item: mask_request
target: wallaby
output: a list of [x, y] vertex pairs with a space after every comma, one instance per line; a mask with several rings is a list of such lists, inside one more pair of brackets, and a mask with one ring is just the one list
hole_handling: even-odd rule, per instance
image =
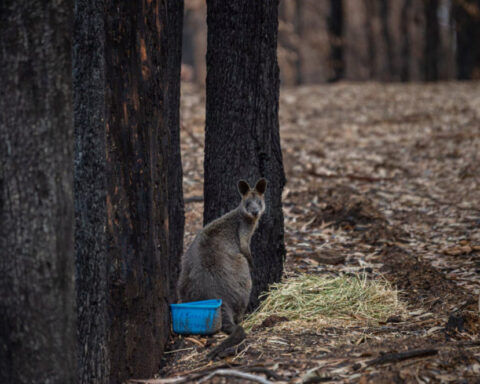
[[268, 182], [263, 178], [258, 181], [253, 190], [245, 180], [238, 181], [238, 189], [242, 197], [239, 206], [226, 214], [205, 226], [198, 234], [189, 248], [182, 257], [181, 270], [178, 286], [179, 299], [183, 302], [222, 298], [221, 314], [222, 318], [222, 330], [230, 336], [210, 353], [207, 358], [222, 357], [229, 354], [235, 346], [241, 342], [246, 336], [243, 328], [239, 325], [241, 321], [249, 301], [252, 285], [250, 269], [254, 267], [250, 249], [250, 240], [265, 209], [264, 193]]

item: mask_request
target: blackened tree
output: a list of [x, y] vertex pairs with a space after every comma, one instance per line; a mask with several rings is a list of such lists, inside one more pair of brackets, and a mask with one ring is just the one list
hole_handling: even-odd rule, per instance
[[0, 113], [0, 383], [76, 383], [74, 259], [73, 238], [74, 219], [73, 214], [73, 138], [71, 68], [71, 22], [73, 11], [73, 1], [47, 2], [33, 2], [21, 0], [8, 0], [0, 2], [0, 76], [1, 80]]
[[183, 2], [175, 0], [159, 1], [111, 1], [77, 0], [75, 11], [74, 69], [75, 109], [75, 176], [76, 250], [80, 383], [119, 383], [130, 377], [148, 377], [157, 372], [169, 329], [169, 313], [167, 305], [174, 297], [173, 291], [183, 239], [183, 205], [178, 121], [181, 39]]
[[[304, 36], [304, 7], [305, 3], [302, 1], [295, 1], [294, 29], [297, 39], [301, 40]], [[294, 51], [296, 55], [295, 68], [296, 66], [296, 85], [301, 85], [303, 82], [303, 53], [300, 44], [297, 43], [294, 47]]]
[[457, 47], [456, 52], [457, 78], [461, 80], [466, 80], [474, 78], [480, 78], [480, 44], [478, 43], [480, 38], [480, 0], [455, 0], [453, 3], [452, 15], [455, 21], [456, 31], [456, 39]]
[[255, 264], [253, 271], [253, 289], [250, 303], [252, 307], [258, 305], [258, 294], [268, 288], [269, 284], [281, 278], [285, 254], [283, 217], [281, 201], [281, 194], [285, 181], [280, 144], [278, 114], [279, 92], [279, 72], [276, 54], [278, 22], [278, 0], [241, 0], [235, 1], [207, 0], [208, 41], [207, 56], [207, 84], [206, 107], [205, 170], [204, 195], [205, 199], [204, 220], [205, 224], [229, 211], [240, 203], [236, 185], [239, 178], [247, 179], [251, 185], [260, 177], [266, 177], [269, 183], [266, 194], [267, 209], [252, 240], [252, 252]]
[[406, 82], [410, 80], [410, 69], [411, 51], [411, 47], [409, 25], [409, 13], [411, 8], [411, 4], [412, 0], [404, 0], [401, 8], [400, 21], [401, 50], [400, 61], [400, 79], [402, 82]]
[[344, 71], [343, 36], [343, 24], [344, 20], [343, 13], [343, 0], [330, 0], [330, 13], [328, 19], [328, 25], [330, 41], [330, 58], [332, 70], [332, 75], [328, 81], [334, 82], [343, 78]]
[[438, 66], [439, 58], [440, 40], [439, 31], [438, 14], [439, 0], [425, 0], [424, 3], [425, 25], [425, 40], [424, 77], [426, 81], [434, 81], [438, 80]]
[[375, 33], [373, 25], [373, 20], [375, 15], [376, 7], [376, 0], [364, 0], [364, 3], [366, 16], [364, 19], [364, 26], [367, 39], [367, 58], [368, 66], [369, 78], [372, 79], [376, 77], [378, 71], [376, 61], [376, 57], [378, 53], [378, 50], [375, 44]]
[[393, 57], [392, 43], [392, 39], [389, 27], [390, 25], [390, 10], [391, 6], [390, 1], [384, 0], [379, 3], [380, 12], [381, 34], [383, 39], [383, 43], [386, 57], [386, 73], [383, 77], [387, 80], [391, 80], [395, 73], [395, 68]]

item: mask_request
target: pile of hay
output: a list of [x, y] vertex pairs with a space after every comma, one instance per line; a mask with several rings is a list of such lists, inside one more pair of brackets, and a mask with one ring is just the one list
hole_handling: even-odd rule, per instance
[[406, 312], [405, 304], [398, 299], [398, 292], [385, 279], [371, 280], [365, 275], [346, 276], [321, 276], [305, 274], [272, 285], [270, 291], [264, 295], [265, 299], [256, 311], [251, 314], [243, 323], [244, 327], [249, 330], [256, 325], [260, 325], [263, 321], [273, 315], [287, 318], [289, 322], [294, 321], [299, 325], [305, 327], [330, 324], [377, 324], [394, 315], [403, 316]]

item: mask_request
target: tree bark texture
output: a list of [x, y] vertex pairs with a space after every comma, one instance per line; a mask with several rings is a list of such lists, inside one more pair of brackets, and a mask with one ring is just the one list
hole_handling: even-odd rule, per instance
[[183, 18], [184, 0], [170, 0], [167, 4], [163, 43], [167, 50], [166, 63], [163, 63], [166, 73], [164, 80], [165, 97], [164, 108], [166, 119], [166, 123], [170, 136], [168, 146], [168, 200], [169, 268], [170, 302], [176, 302], [176, 285], [180, 269], [180, 262], [183, 251], [184, 226], [185, 222], [183, 190], [183, 176], [180, 147], [180, 86]]
[[0, 108], [0, 382], [5, 384], [14, 383], [74, 383], [76, 378], [75, 301], [73, 231], [73, 138], [71, 72], [71, 22], [74, 4], [70, 1], [49, 2], [14, 0], [5, 0], [0, 3], [0, 73], [1, 85]]
[[266, 194], [266, 211], [252, 240], [251, 248], [255, 264], [253, 271], [253, 287], [250, 304], [252, 309], [259, 303], [258, 296], [269, 284], [281, 278], [285, 253], [281, 194], [285, 181], [280, 144], [278, 115], [279, 73], [276, 56], [278, 21], [278, 0], [245, 0], [230, 2], [219, 0], [207, 0], [208, 42], [207, 57], [206, 133], [205, 144], [205, 175], [204, 194], [205, 198], [204, 219], [205, 224], [224, 214], [238, 205], [240, 198], [236, 186], [239, 179], [246, 179], [252, 186], [259, 177], [266, 177], [269, 183]]
[[129, 1], [125, 2], [77, 0], [75, 19], [74, 66], [76, 151], [75, 155], [77, 300], [79, 309], [80, 383], [119, 383], [131, 377], [151, 377], [158, 371], [161, 356], [169, 331], [169, 312], [167, 304], [174, 298], [174, 287], [183, 240], [183, 205], [178, 120], [181, 38], [183, 1]]

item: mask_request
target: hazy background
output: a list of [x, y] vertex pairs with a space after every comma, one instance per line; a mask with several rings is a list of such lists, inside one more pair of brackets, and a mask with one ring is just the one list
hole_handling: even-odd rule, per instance
[[[280, 0], [279, 12], [278, 59], [280, 65], [282, 86], [331, 82], [340, 80], [357, 81], [372, 80], [386, 82], [406, 82], [480, 79], [480, 0]], [[206, 69], [205, 59], [207, 36], [206, 13], [206, 0], [185, 0], [185, 10], [183, 44], [183, 79], [201, 84], [205, 83]]]

